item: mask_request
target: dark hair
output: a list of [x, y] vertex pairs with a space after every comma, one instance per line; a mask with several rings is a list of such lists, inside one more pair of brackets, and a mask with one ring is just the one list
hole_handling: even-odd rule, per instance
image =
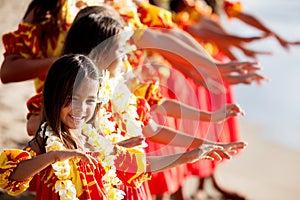
[[113, 62], [115, 58], [109, 57], [109, 54], [116, 45], [119, 45], [119, 35], [122, 31], [124, 26], [123, 25], [121, 20], [121, 22], [109, 16], [106, 16], [102, 14], [115, 15], [119, 16], [117, 12], [109, 7], [97, 6], [92, 7], [88, 7], [80, 11], [77, 16], [81, 16], [76, 18], [69, 30], [66, 38], [63, 53], [67, 54], [70, 53], [78, 53], [88, 55], [101, 70], [107, 67]]
[[81, 84], [82, 80], [86, 77], [91, 78], [89, 79], [100, 81], [99, 74], [95, 65], [89, 58], [83, 55], [75, 54], [70, 54], [62, 57], [55, 62], [50, 69], [48, 73], [45, 81], [43, 95], [43, 99], [44, 119], [53, 131], [69, 148], [76, 148], [76, 143], [74, 139], [68, 134], [66, 134], [66, 131], [61, 123], [60, 116], [61, 109], [71, 103], [73, 91]]
[[181, 12], [186, 6], [185, 2], [182, 0], [170, 0], [169, 2], [169, 6], [170, 10], [176, 13], [179, 12]]
[[60, 32], [60, 26], [65, 23], [65, 19], [61, 19], [60, 15], [63, 5], [66, 0], [32, 0], [27, 9], [23, 18], [23, 20], [31, 13], [33, 13], [32, 21], [31, 19], [30, 23], [40, 28], [41, 33], [41, 37], [40, 41], [41, 43], [40, 47], [42, 52], [44, 56], [47, 56], [47, 47], [49, 43], [49, 39], [51, 40], [51, 44], [55, 43], [56, 42]]
[[212, 10], [212, 12], [218, 15], [220, 15], [224, 1], [225, 0], [204, 0], [208, 6], [210, 6]]
[[77, 14], [74, 20], [74, 22], [75, 22], [83, 16], [91, 14], [100, 14], [104, 16], [110, 17], [121, 23], [123, 25], [125, 25], [125, 22], [118, 12], [111, 6], [107, 5], [102, 5], [100, 6], [88, 6], [80, 10]]
[[116, 35], [120, 33], [123, 28], [122, 22], [116, 20], [109, 16], [105, 16], [106, 12], [106, 8], [101, 6], [94, 6], [92, 7], [87, 7], [81, 10], [78, 14], [75, 20], [70, 28], [66, 37], [64, 49], [62, 54], [77, 53], [87, 55], [97, 46], [101, 43], [101, 50], [102, 52], [113, 45], [114, 40], [107, 40], [108, 38]]

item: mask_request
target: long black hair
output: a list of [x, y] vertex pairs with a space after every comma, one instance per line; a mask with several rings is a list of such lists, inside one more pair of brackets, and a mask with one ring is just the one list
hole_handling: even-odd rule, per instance
[[43, 94], [43, 100], [44, 120], [50, 128], [63, 142], [67, 147], [72, 148], [77, 148], [76, 140], [69, 134], [62, 123], [60, 119], [60, 113], [62, 108], [70, 104], [72, 99], [72, 95], [73, 91], [77, 88], [85, 77], [95, 80], [99, 81], [100, 79], [98, 71], [95, 65], [87, 56], [76, 54], [70, 54], [62, 57], [55, 62], [50, 69], [47, 75], [45, 82]]
[[[74, 21], [67, 34], [63, 51], [63, 54], [76, 53], [87, 55], [97, 46], [102, 43], [101, 48], [107, 48], [111, 47], [113, 40], [106, 40], [110, 37], [115, 36], [120, 33], [123, 28], [123, 22], [112, 18], [111, 16], [106, 16], [107, 12], [107, 8], [102, 6], [93, 6], [91, 7], [87, 7], [81, 10]], [[102, 49], [103, 52], [107, 49]]]

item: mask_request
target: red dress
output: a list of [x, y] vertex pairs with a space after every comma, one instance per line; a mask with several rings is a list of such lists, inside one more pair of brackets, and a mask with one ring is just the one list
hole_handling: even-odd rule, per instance
[[[36, 199], [45, 200], [60, 200], [59, 196], [55, 191], [54, 186], [57, 180], [57, 178], [51, 165], [33, 176], [24, 181], [14, 181], [7, 179], [20, 162], [37, 156], [36, 152], [30, 148], [26, 148], [25, 150], [4, 150], [0, 156], [0, 179], [1, 177], [0, 187], [8, 192], [8, 194], [15, 196], [23, 192], [28, 189], [36, 192]], [[108, 199], [105, 192], [102, 180], [105, 171], [102, 166], [98, 163], [95, 170], [87, 163], [81, 160], [74, 159], [70, 159], [69, 164], [71, 168], [70, 173], [70, 179], [75, 187], [76, 189], [76, 197], [80, 200], [95, 200]], [[137, 176], [133, 171], [127, 173], [124, 169], [130, 166], [137, 166], [139, 162], [138, 157], [134, 157], [127, 152], [119, 151], [118, 153], [118, 157], [115, 161], [115, 165], [117, 170], [117, 176], [124, 184], [128, 188], [135, 188], [139, 187], [140, 182], [146, 178], [151, 176], [151, 173], [145, 172], [141, 173]], [[135, 198], [125, 196], [125, 199], [139, 199], [134, 197]], [[147, 171], [150, 171], [149, 164]]]
[[[239, 141], [240, 135], [238, 129], [237, 118], [231, 118], [220, 124], [214, 123], [200, 122], [200, 129], [197, 136], [206, 139], [218, 142], [232, 142]], [[230, 86], [225, 83], [224, 82], [224, 86], [226, 90], [225, 94], [216, 95], [211, 93], [204, 87], [195, 85], [188, 77], [187, 82], [194, 86], [194, 92], [197, 97], [199, 104], [199, 109], [211, 111], [216, 110], [220, 108], [226, 103], [234, 103], [233, 94]], [[210, 10], [201, 10], [201, 6], [196, 4], [195, 8], [189, 8], [182, 13], [177, 14], [178, 25], [184, 30], [188, 27], [189, 23], [193, 23], [193, 20], [197, 20], [197, 17], [202, 14], [208, 15]], [[211, 161], [204, 161], [202, 160], [191, 164], [188, 164], [189, 174], [194, 175], [201, 177], [206, 177], [212, 175], [217, 164], [217, 162]], [[219, 51], [217, 47], [212, 44], [207, 45], [198, 39], [199, 43], [205, 47], [207, 46], [212, 47], [207, 52], [211, 54], [214, 58], [220, 61], [224, 61], [226, 58], [223, 53]], [[188, 102], [189, 96], [183, 96], [183, 100], [184, 98], [186, 104]], [[186, 132], [191, 133], [192, 129]]]
[[[185, 165], [181, 165], [158, 173], [153, 174], [152, 179], [148, 181], [150, 190], [152, 195], [160, 195], [166, 193], [173, 193], [177, 191], [182, 185], [184, 180], [186, 169]], [[170, 29], [176, 26], [172, 21], [172, 16], [170, 12], [156, 6], [152, 5], [147, 2], [144, 2], [138, 5], [138, 12], [140, 16], [140, 20], [145, 26], [150, 27], [165, 28]], [[172, 67], [164, 58], [157, 54], [153, 52], [147, 52], [148, 56], [147, 55], [148, 62], [150, 59], [150, 64], [157, 63], [163, 66], [169, 66], [167, 67], [161, 67], [157, 68], [155, 76], [152, 76], [150, 80], [154, 82], [157, 81], [160, 83], [160, 89], [162, 97], [170, 98], [174, 97], [168, 92], [168, 87], [165, 82], [171, 78], [168, 76], [172, 76], [172, 72], [169, 74]], [[185, 149], [168, 145], [164, 145], [152, 142], [147, 139], [148, 146], [147, 151], [147, 155], [166, 155], [173, 154], [185, 151]], [[169, 117], [163, 116], [155, 113], [151, 113], [152, 119], [159, 124], [178, 130], [180, 130], [180, 126], [178, 125], [180, 120]], [[157, 97], [156, 93], [149, 92], [147, 96]], [[159, 102], [152, 102], [152, 103], [148, 101], [151, 106], [155, 106]], [[149, 80], [149, 77], [143, 77], [147, 80]]]
[[[66, 33], [66, 29], [61, 28], [59, 36], [56, 38], [48, 38], [50, 44], [48, 48], [47, 47], [47, 52], [42, 52], [41, 47], [41, 41], [40, 41], [42, 33], [41, 29], [37, 26], [32, 24], [26, 23], [21, 23], [16, 31], [10, 32], [3, 35], [2, 39], [5, 50], [4, 56], [12, 54], [16, 54], [21, 56], [27, 59], [41, 59], [49, 57], [56, 56], [60, 55]], [[39, 114], [40, 112], [42, 101], [42, 92], [45, 76], [41, 76], [34, 79], [34, 83], [35, 87], [36, 95], [31, 98], [27, 101], [27, 105], [29, 114]]]

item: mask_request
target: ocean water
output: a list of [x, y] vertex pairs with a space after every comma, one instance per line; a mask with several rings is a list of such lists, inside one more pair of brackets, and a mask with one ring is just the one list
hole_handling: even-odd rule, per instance
[[[234, 87], [235, 94], [237, 103], [246, 111], [246, 115], [243, 120], [250, 122], [250, 124], [262, 127], [262, 133], [264, 137], [277, 143], [300, 151], [300, 46], [295, 46], [288, 51], [282, 48], [275, 39], [269, 38], [248, 45], [249, 48], [266, 51], [272, 51], [273, 55], [262, 55], [258, 57], [259, 66], [263, 68], [260, 73], [272, 80], [269, 82], [265, 82], [260, 86], [253, 84], [251, 86], [239, 85]], [[242, 0], [244, 11], [253, 14], [272, 30], [276, 32], [286, 39], [291, 41], [300, 40], [300, 0], [294, 0], [285, 1], [279, 0], [265, 0], [261, 1], [253, 0]], [[255, 29], [250, 28], [237, 20], [233, 20], [223, 19], [226, 29], [233, 33], [241, 35], [258, 35], [262, 33]], [[250, 60], [239, 54], [241, 60]]]

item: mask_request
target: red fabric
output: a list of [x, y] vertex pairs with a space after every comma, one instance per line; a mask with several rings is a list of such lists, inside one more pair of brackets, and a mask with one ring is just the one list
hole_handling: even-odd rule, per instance
[[27, 115], [27, 120], [31, 114], [39, 115], [38, 114], [40, 113], [42, 105], [42, 93], [40, 93], [36, 94], [37, 95], [31, 97], [26, 103], [29, 113]]

